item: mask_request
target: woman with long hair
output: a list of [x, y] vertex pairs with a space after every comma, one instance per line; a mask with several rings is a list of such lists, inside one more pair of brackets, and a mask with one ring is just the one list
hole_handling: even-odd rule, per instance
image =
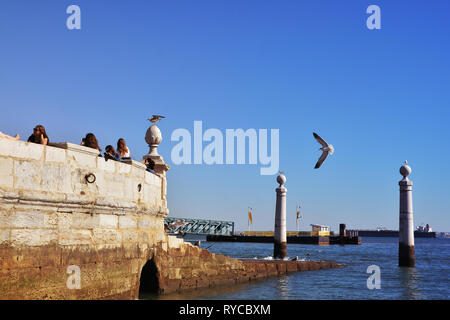
[[129, 149], [126, 144], [125, 140], [122, 138], [120, 138], [117, 143], [117, 153], [119, 153], [122, 159], [131, 157], [131, 154]]
[[108, 145], [105, 149], [104, 157], [106, 161], [110, 159], [121, 162], [121, 159], [120, 154], [115, 151], [113, 147], [114, 146]]
[[98, 142], [94, 134], [92, 133], [88, 133], [84, 139], [84, 146], [87, 147], [95, 149], [99, 151], [101, 151], [100, 146], [99, 148]]
[[33, 130], [33, 134], [28, 138], [28, 142], [30, 142], [44, 145], [48, 145], [49, 141], [49, 139], [46, 133], [46, 132], [45, 128], [41, 125], [37, 125]]

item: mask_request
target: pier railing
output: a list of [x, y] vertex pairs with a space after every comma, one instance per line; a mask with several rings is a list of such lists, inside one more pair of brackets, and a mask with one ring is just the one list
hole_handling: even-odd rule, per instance
[[170, 233], [179, 234], [186, 234], [209, 235], [230, 235], [234, 234], [234, 222], [229, 221], [206, 220], [202, 219], [180, 218], [170, 217], [166, 217], [164, 222], [166, 230]]

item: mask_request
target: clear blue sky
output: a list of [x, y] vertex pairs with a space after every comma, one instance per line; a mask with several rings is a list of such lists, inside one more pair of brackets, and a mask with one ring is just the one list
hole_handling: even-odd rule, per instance
[[[398, 227], [398, 170], [406, 158], [413, 169], [415, 224], [428, 223], [437, 231], [449, 231], [450, 172], [448, 168], [450, 130], [449, 126], [450, 112], [450, 1], [367, 1], [359, 0], [299, 1], [237, 0], [153, 1], [1, 0], [0, 5], [0, 131], [27, 138], [35, 124], [44, 124], [52, 141], [68, 141], [78, 143], [87, 132], [94, 132], [103, 148], [121, 137], [126, 139], [136, 160], [148, 151], [144, 136], [149, 123], [146, 119], [154, 113], [168, 116], [159, 125], [165, 137], [159, 150], [170, 165], [170, 151], [176, 143], [170, 141], [170, 133], [179, 127], [193, 131], [193, 120], [202, 120], [205, 129], [280, 128], [280, 169], [286, 171], [288, 194], [288, 230], [295, 230], [295, 205], [302, 204], [304, 219], [300, 228], [309, 230], [309, 223], [329, 224], [336, 231], [340, 222], [355, 228]], [[276, 176], [261, 176], [257, 165], [173, 165], [168, 174], [168, 201], [171, 216], [234, 220], [239, 231], [247, 228], [247, 206], [254, 207], [254, 230], [272, 230], [274, 223]], [[320, 152], [312, 134], [315, 130], [337, 149], [320, 170], [312, 170]], [[82, 29], [70, 31], [66, 28], [66, 8], [72, 4], [80, 5], [82, 13]], [[368, 30], [366, 8], [372, 4], [380, 5], [382, 30]]]

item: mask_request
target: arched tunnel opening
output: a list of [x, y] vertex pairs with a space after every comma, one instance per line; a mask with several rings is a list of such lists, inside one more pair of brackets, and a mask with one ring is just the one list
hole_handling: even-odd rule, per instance
[[158, 278], [158, 270], [153, 258], [146, 263], [142, 269], [141, 273], [139, 291], [139, 298], [146, 298], [159, 294], [159, 290], [160, 288]]

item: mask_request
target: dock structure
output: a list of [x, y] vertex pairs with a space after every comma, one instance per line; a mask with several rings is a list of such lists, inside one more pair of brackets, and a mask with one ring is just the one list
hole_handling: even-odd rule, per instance
[[[325, 245], [336, 244], [347, 245], [345, 244], [360, 245], [362, 242], [361, 237], [355, 232], [351, 230], [350, 231], [345, 229], [345, 224], [341, 224], [339, 235], [335, 235], [334, 232], [330, 231], [328, 226], [325, 228], [316, 228], [321, 225], [313, 225], [313, 231], [285, 231], [286, 237], [286, 243], [293, 244], [306, 244]], [[207, 241], [216, 242], [239, 242], [262, 243], [275, 243], [275, 232], [271, 231], [246, 231], [238, 234], [228, 235], [207, 235]]]
[[[321, 245], [341, 244], [343, 245], [348, 244], [361, 245], [361, 237], [355, 236], [348, 236], [344, 237], [334, 236], [305, 236], [287, 235], [286, 242], [290, 244], [308, 244]], [[274, 243], [274, 237], [272, 231], [272, 235], [267, 234], [265, 235], [245, 235], [245, 233], [240, 235], [208, 235], [206, 240], [212, 242], [236, 242], [259, 243]]]
[[[397, 230], [347, 230], [347, 235], [350, 231], [351, 232], [361, 237], [393, 237], [398, 238], [399, 236], [399, 231]], [[438, 232], [421, 232], [416, 230], [415, 232], [414, 230], [414, 238], [437, 238], [439, 234]]]
[[232, 221], [204, 220], [206, 219], [179, 218], [171, 217], [166, 217], [164, 221], [167, 229], [169, 233], [178, 234], [184, 234], [207, 235], [232, 235], [234, 232], [234, 222]]

